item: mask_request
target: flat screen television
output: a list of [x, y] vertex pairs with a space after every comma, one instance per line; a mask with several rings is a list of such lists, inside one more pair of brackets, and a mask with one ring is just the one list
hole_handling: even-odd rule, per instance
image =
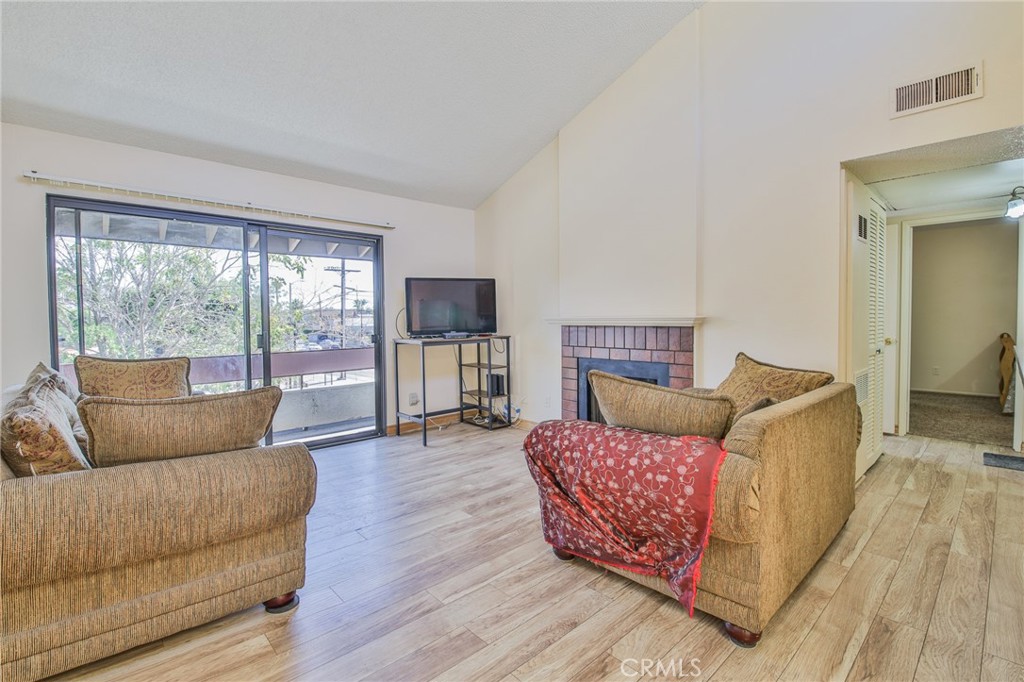
[[474, 334], [493, 334], [497, 332], [495, 279], [481, 278], [427, 278], [411, 277], [405, 279], [407, 332], [413, 337], [436, 336], [451, 332]]

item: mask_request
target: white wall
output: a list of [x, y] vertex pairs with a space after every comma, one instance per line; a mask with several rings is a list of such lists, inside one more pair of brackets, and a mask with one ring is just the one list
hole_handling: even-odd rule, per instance
[[[562, 316], [633, 314], [706, 316], [694, 370], [703, 385], [716, 385], [728, 373], [739, 350], [778, 364], [825, 369], [839, 374], [841, 236], [844, 226], [840, 164], [847, 160], [1024, 124], [1024, 7], [1019, 3], [711, 3], [694, 12], [564, 129], [559, 137], [559, 290]], [[986, 88], [984, 98], [892, 120], [888, 112], [890, 86], [975, 62], [984, 59]], [[544, 304], [553, 292], [522, 294], [518, 309]], [[501, 221], [493, 211], [477, 222], [480, 238]], [[635, 266], [634, 256], [653, 256], [650, 267]], [[546, 379], [555, 388], [561, 376], [556, 372]], [[584, 257], [566, 255], [576, 247]]]
[[497, 278], [499, 331], [513, 334], [513, 402], [522, 410], [521, 417], [531, 421], [555, 418], [560, 414], [560, 382], [549, 380], [560, 375], [560, 326], [550, 321], [558, 316], [558, 240], [558, 142], [554, 141], [538, 154], [476, 210], [478, 275]]
[[[188, 209], [187, 205], [128, 199], [116, 195], [55, 188], [22, 179], [24, 170], [183, 194], [262, 204], [292, 210], [392, 222], [398, 229], [384, 233], [385, 293], [384, 321], [387, 338], [387, 365], [391, 362], [391, 341], [395, 334], [395, 317], [404, 304], [404, 277], [409, 276], [475, 276], [474, 212], [190, 158], [8, 124], [2, 124], [2, 209], [0, 227], [0, 386], [20, 382], [37, 361], [49, 362], [45, 229], [45, 196], [48, 192]], [[449, 354], [438, 353], [431, 370], [429, 410], [457, 404], [458, 394]], [[404, 403], [409, 391], [418, 390], [417, 365], [411, 357], [408, 366], [403, 358], [403, 384], [399, 393]], [[388, 365], [389, 422], [393, 421], [392, 376]], [[338, 226], [310, 221], [292, 221], [301, 224], [330, 228]], [[216, 212], [253, 217], [228, 211]]]
[[565, 318], [693, 317], [696, 312], [697, 255], [695, 250], [697, 218], [698, 128], [697, 21], [682, 22], [561, 130], [558, 138], [560, 313]]
[[[705, 328], [706, 378], [713, 382], [725, 376], [737, 349], [787, 364], [837, 370], [841, 212], [840, 161], [1018, 125], [1024, 120], [1021, 4], [973, 3], [710, 3], [702, 9], [702, 47], [705, 205], [703, 306], [709, 320]], [[986, 95], [981, 99], [893, 120], [888, 115], [889, 87], [979, 59], [985, 59]]]
[[911, 370], [910, 389], [981, 395], [999, 395], [999, 333], [1016, 334], [1018, 231], [1016, 221], [995, 219], [915, 228], [913, 234]]

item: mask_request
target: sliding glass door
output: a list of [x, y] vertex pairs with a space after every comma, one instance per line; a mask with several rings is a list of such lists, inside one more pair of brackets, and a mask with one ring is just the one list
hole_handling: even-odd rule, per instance
[[285, 393], [275, 418], [269, 442], [300, 440], [316, 445], [379, 435], [384, 433], [381, 349], [381, 238], [373, 236], [253, 222], [205, 215], [62, 197], [49, 197], [49, 220], [52, 362], [73, 379], [73, 359], [78, 353], [120, 358], [187, 356], [192, 359], [191, 379], [195, 390], [211, 393], [274, 384]]
[[269, 301], [268, 327], [262, 337], [268, 339], [271, 382], [284, 390], [284, 397], [275, 418], [275, 441], [281, 441], [373, 433], [379, 431], [377, 364], [377, 268], [378, 246], [374, 240], [266, 227], [259, 237], [266, 240], [266, 285]]

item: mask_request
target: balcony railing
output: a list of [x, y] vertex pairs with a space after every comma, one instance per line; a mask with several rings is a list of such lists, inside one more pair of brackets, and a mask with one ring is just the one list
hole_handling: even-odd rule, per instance
[[[363, 370], [375, 368], [374, 348], [368, 347], [343, 349], [277, 352], [271, 353], [272, 377], [283, 377]], [[245, 381], [245, 357], [241, 355], [197, 357], [191, 358], [190, 384], [194, 385]], [[251, 363], [254, 382], [263, 378], [263, 360], [261, 355], [253, 355]], [[61, 365], [62, 373], [75, 383], [75, 372], [72, 364]]]

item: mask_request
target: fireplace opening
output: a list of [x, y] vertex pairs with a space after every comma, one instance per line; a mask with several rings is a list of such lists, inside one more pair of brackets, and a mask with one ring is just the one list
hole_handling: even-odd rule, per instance
[[561, 419], [594, 419], [587, 374], [591, 368], [678, 389], [693, 386], [693, 326], [640, 326], [618, 325], [595, 326], [563, 325], [561, 329]]
[[598, 370], [656, 385], [670, 386], [670, 367], [668, 363], [658, 362], [630, 361], [584, 358], [580, 358], [578, 364], [578, 388], [577, 419], [605, 423], [587, 377], [590, 370]]

